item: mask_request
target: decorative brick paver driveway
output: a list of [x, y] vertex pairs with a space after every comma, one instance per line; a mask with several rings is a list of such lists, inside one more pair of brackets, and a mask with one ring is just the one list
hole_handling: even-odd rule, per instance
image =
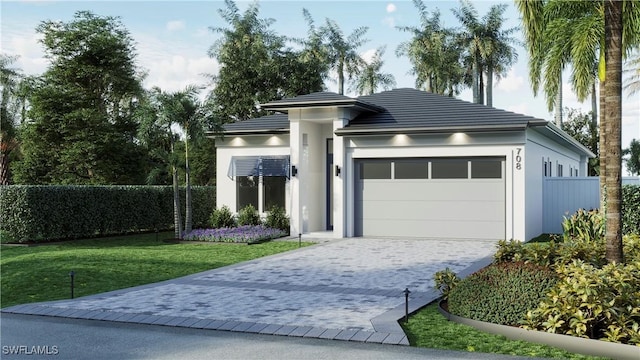
[[199, 328], [383, 343], [409, 344], [397, 321], [404, 315], [404, 288], [410, 289], [410, 312], [436, 299], [438, 295], [433, 288], [433, 273], [448, 267], [458, 274], [465, 275], [489, 263], [495, 248], [495, 241], [470, 240], [376, 239], [353, 238], [334, 241], [289, 252], [163, 282], [70, 300], [15, 306], [2, 311], [7, 312]]

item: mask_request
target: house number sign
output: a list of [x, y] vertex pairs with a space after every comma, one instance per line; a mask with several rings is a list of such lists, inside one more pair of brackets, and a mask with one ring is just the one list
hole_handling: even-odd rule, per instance
[[515, 168], [518, 170], [521, 170], [522, 168], [522, 158], [521, 154], [522, 148], [516, 148], [515, 164]]

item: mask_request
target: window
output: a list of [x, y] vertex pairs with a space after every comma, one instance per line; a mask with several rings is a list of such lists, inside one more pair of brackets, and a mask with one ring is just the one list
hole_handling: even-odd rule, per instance
[[263, 177], [263, 211], [265, 212], [272, 208], [273, 206], [277, 206], [284, 209], [285, 207], [285, 191], [286, 177], [281, 176], [277, 177]]
[[428, 161], [422, 161], [414, 160], [412, 161], [396, 161], [394, 165], [395, 166], [394, 177], [396, 179], [428, 179]]
[[453, 159], [449, 160], [436, 160], [432, 161], [432, 179], [464, 179], [468, 178], [468, 161], [464, 160]]
[[360, 162], [360, 179], [391, 179], [391, 161], [369, 161], [365, 162]]
[[259, 177], [255, 176], [236, 176], [236, 190], [237, 202], [236, 200], [237, 207], [236, 211], [239, 211], [248, 205], [253, 205], [254, 208], [258, 209], [258, 189]]
[[558, 168], [557, 172], [557, 176], [559, 177], [563, 177], [563, 166], [562, 164], [558, 164], [557, 167]]
[[471, 178], [478, 179], [498, 179], [502, 178], [502, 162], [499, 160], [485, 160], [471, 160]]

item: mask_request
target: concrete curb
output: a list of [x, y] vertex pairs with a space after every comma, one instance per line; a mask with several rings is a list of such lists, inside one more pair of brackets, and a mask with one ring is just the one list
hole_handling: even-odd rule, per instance
[[561, 334], [556, 334], [530, 330], [474, 320], [457, 316], [449, 313], [441, 307], [439, 302], [438, 311], [449, 320], [454, 322], [471, 326], [482, 331], [494, 334], [502, 335], [512, 340], [520, 340], [548, 345], [566, 350], [570, 352], [586, 355], [611, 358], [622, 360], [636, 360], [640, 359], [640, 346], [635, 346], [590, 339], [582, 338]]

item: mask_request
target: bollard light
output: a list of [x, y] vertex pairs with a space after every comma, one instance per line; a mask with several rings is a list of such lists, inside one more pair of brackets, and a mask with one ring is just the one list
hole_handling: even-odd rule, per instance
[[299, 240], [299, 249], [301, 246], [301, 233], [298, 234]]
[[74, 281], [75, 273], [72, 269], [69, 274], [70, 278], [70, 285], [71, 299], [75, 298], [74, 297]]
[[405, 289], [403, 292], [405, 296], [405, 315], [404, 319], [405, 323], [408, 322], [408, 314], [409, 316], [408, 308], [409, 294], [412, 292], [407, 288], [405, 288]]

